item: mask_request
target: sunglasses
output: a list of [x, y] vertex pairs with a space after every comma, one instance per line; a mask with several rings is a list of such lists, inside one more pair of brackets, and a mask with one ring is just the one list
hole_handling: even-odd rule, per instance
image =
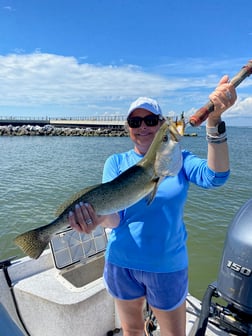
[[158, 125], [159, 120], [163, 120], [162, 119], [162, 118], [160, 119], [160, 117], [156, 115], [147, 115], [149, 116], [141, 117], [129, 117], [127, 120], [128, 124], [130, 128], [139, 128], [141, 125], [143, 120], [146, 125], [146, 126], [153, 127]]

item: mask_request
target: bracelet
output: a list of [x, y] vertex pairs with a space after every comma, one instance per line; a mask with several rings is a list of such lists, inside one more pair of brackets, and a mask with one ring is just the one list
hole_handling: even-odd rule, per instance
[[227, 140], [227, 136], [226, 132], [223, 133], [218, 135], [214, 135], [207, 133], [206, 138], [207, 142], [210, 143], [220, 144], [226, 142]]
[[227, 137], [219, 140], [215, 139], [207, 138], [207, 141], [208, 143], [219, 144], [223, 143], [227, 141]]

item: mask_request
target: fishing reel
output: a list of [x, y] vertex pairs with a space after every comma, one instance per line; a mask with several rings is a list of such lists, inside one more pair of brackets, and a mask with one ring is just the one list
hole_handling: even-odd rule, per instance
[[[146, 302], [144, 310], [144, 335], [147, 336], [154, 336], [155, 334], [155, 332], [158, 328], [158, 324], [156, 318], [151, 309], [148, 303], [149, 302]], [[116, 329], [108, 331], [107, 334], [107, 336], [112, 336], [121, 332], [121, 329], [117, 328]]]

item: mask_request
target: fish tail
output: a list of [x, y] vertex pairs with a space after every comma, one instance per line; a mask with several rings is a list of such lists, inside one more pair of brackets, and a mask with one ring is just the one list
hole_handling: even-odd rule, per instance
[[14, 239], [15, 244], [20, 247], [22, 251], [30, 257], [34, 259], [36, 259], [40, 256], [47, 246], [50, 240], [50, 236], [41, 234], [41, 231], [39, 227], [38, 229], [34, 229], [19, 235]]

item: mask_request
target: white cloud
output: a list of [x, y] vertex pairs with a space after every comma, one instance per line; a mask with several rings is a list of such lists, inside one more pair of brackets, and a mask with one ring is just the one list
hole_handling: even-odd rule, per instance
[[139, 92], [146, 90], [159, 93], [165, 83], [165, 79], [145, 73], [135, 67], [129, 66], [115, 67], [117, 66], [103, 66], [88, 64], [79, 64], [75, 58], [48, 54], [35, 53], [30, 55], [12, 55], [0, 57], [0, 64], [1, 68], [0, 73], [3, 90], [1, 90], [1, 104], [45, 104], [49, 103], [58, 104], [70, 104], [87, 100], [94, 101], [105, 99], [116, 99], [120, 96], [131, 96], [137, 85]]
[[11, 12], [15, 11], [15, 9], [13, 7], [9, 6], [3, 6], [5, 7], [1, 7], [5, 10]]
[[249, 115], [249, 117], [252, 117], [252, 97], [247, 97], [249, 98], [241, 99], [238, 98], [238, 99], [235, 105], [231, 108], [226, 113], [228, 117], [238, 117]]
[[[149, 70], [133, 65], [99, 65], [84, 63], [79, 63], [76, 58], [42, 53], [38, 50], [32, 54], [14, 54], [0, 57], [0, 111], [0, 115], [8, 113], [19, 115], [30, 113], [34, 116], [34, 111], [39, 116], [68, 116], [100, 114], [108, 113], [115, 114], [124, 114], [132, 100], [141, 95], [151, 96], [158, 99], [165, 113], [169, 111], [185, 111], [188, 115], [205, 103], [210, 92], [216, 84], [217, 80], [214, 70], [214, 64], [207, 64], [194, 60], [187, 61], [187, 73], [181, 73], [178, 69], [182, 69], [182, 64], [172, 64]], [[252, 99], [245, 96], [226, 114], [232, 116], [236, 113], [244, 116], [252, 110]], [[252, 87], [252, 81], [248, 80], [244, 86], [244, 90]], [[80, 60], [84, 62], [86, 56]]]

